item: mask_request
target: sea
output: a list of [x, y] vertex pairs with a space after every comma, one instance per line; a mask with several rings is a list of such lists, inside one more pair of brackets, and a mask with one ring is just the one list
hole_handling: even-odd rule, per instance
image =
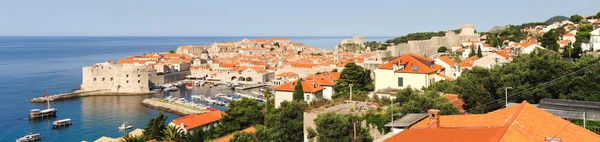
[[[31, 109], [42, 109], [47, 105], [42, 103], [30, 103], [29, 99], [42, 96], [45, 89], [49, 95], [68, 92], [80, 85], [82, 67], [110, 60], [114, 61], [129, 56], [152, 52], [165, 52], [176, 49], [179, 45], [205, 45], [223, 41], [238, 41], [245, 37], [185, 37], [171, 36], [166, 37], [154, 36], [141, 36], [137, 37], [125, 36], [20, 36], [13, 37], [0, 36], [0, 90], [0, 142], [13, 141], [31, 132], [41, 134], [42, 141], [55, 142], [68, 142], [93, 141], [103, 136], [116, 138], [134, 129], [119, 132], [118, 127], [125, 122], [135, 128], [143, 128], [149, 119], [158, 115], [160, 111], [142, 106], [140, 103], [143, 99], [151, 97], [163, 97], [171, 95], [188, 98], [192, 95], [203, 95], [221, 93], [232, 93], [230, 89], [219, 87], [210, 88], [198, 86], [191, 90], [184, 89], [174, 93], [161, 93], [145, 96], [105, 96], [85, 97], [53, 102], [49, 102], [51, 106], [58, 109], [57, 117], [37, 120], [29, 120], [28, 115]], [[333, 49], [341, 40], [349, 37], [290, 37], [291, 41], [303, 43], [309, 46], [325, 49]], [[74, 125], [54, 130], [51, 125], [54, 120], [71, 118]], [[391, 37], [365, 37], [365, 41], [385, 41]], [[167, 123], [181, 116], [170, 113], [165, 113], [168, 117]], [[270, 37], [246, 37], [252, 39]], [[218, 107], [222, 110], [227, 108]]]

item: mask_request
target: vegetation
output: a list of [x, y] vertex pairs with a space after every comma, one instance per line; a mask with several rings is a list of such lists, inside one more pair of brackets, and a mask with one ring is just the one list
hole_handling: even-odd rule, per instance
[[265, 104], [265, 110], [268, 112], [272, 110], [273, 108], [274, 110], [274, 101], [275, 101], [270, 89], [265, 89], [263, 92], [263, 94], [265, 98], [268, 101]]
[[361, 45], [354, 43], [345, 43], [343, 44], [342, 44], [338, 46], [341, 50], [351, 52], [353, 52], [365, 50]]
[[396, 96], [395, 102], [400, 105], [399, 111], [403, 114], [412, 113], [426, 113], [430, 109], [436, 109], [440, 110], [440, 113], [446, 115], [453, 114], [457, 114], [459, 113], [458, 109], [451, 104], [448, 100], [440, 96], [438, 90], [431, 89], [427, 89], [423, 92], [416, 90], [409, 86], [404, 89], [400, 90]]
[[364, 43], [365, 47], [370, 47], [372, 51], [375, 50], [377, 50], [381, 48], [381, 44], [376, 41], [369, 41], [371, 42], [366, 42]]
[[236, 132], [235, 134], [234, 132], [234, 137], [229, 141], [233, 142], [258, 142], [258, 140], [254, 137], [253, 133], [241, 132]]
[[219, 124], [213, 129], [209, 130], [210, 138], [212, 139], [224, 136], [233, 132], [247, 128], [254, 125], [263, 123], [264, 116], [261, 111], [262, 109], [256, 101], [248, 98], [244, 98], [238, 101], [234, 101], [229, 104], [230, 105], [229, 109], [225, 111], [227, 115], [223, 116], [221, 120], [219, 120]]
[[349, 84], [353, 84], [353, 94], [360, 95], [358, 94], [369, 92], [374, 90], [374, 85], [370, 75], [370, 71], [360, 66], [359, 66], [352, 62], [351, 62], [347, 64], [346, 63], [345, 67], [340, 74], [340, 77], [337, 83], [333, 87], [336, 93], [331, 97], [335, 98], [342, 97], [348, 98], [350, 94], [350, 89]]
[[583, 18], [582, 16], [575, 14], [577, 15], [572, 15], [569, 20], [570, 21], [575, 23], [579, 23]]
[[166, 126], [165, 123], [167, 117], [161, 111], [158, 116], [152, 118], [147, 122], [146, 126], [143, 131], [143, 134], [138, 136], [123, 135], [124, 142], [144, 142], [149, 140], [166, 141], [199, 141], [197, 142], [205, 141], [204, 132], [203, 130], [194, 130], [186, 134], [181, 128], [172, 126]]
[[166, 126], [165, 121], [166, 121], [168, 117], [163, 114], [165, 113], [161, 112], [160, 112], [158, 116], [150, 119], [147, 124], [143, 131], [143, 136], [144, 134], [145, 139], [149, 140], [151, 139], [162, 140], [162, 137], [164, 137], [164, 134], [161, 132], [166, 129]]
[[446, 48], [448, 47], [442, 46], [438, 48], [437, 51], [440, 52], [445, 52], [449, 49]]
[[331, 112], [329, 113], [319, 114], [317, 118], [315, 119], [317, 135], [317, 141], [352, 141], [354, 134], [354, 127], [356, 127], [356, 141], [372, 141], [373, 139], [369, 134], [367, 128], [362, 128], [360, 124], [361, 118], [357, 116], [352, 115], [338, 114]]
[[169, 50], [169, 53], [175, 53], [175, 51], [173, 50]]
[[591, 33], [592, 29], [592, 25], [590, 24], [585, 24], [580, 26], [576, 35], [576, 40], [573, 44], [573, 50], [571, 54], [571, 57], [574, 58], [579, 58], [583, 52], [581, 46], [583, 42], [587, 42], [590, 41]]
[[264, 127], [259, 125], [260, 129], [257, 128], [257, 136], [259, 140], [264, 141], [277, 141], [281, 140], [292, 141], [303, 141], [304, 137], [303, 128], [303, 111], [306, 106], [306, 103], [302, 101], [293, 101], [291, 102], [285, 101], [281, 103], [281, 107], [269, 112], [265, 117], [265, 122]]
[[557, 30], [553, 29], [544, 34], [541, 40], [542, 44], [541, 46], [554, 51], [558, 51], [559, 47], [558, 43], [556, 42], [559, 40], [560, 36], [556, 31]]
[[565, 20], [569, 20], [571, 18], [564, 16], [556, 16], [552, 17], [545, 21], [544, 23], [549, 24], [551, 24], [555, 22], [561, 22]]
[[482, 58], [483, 57], [481, 49], [481, 46], [478, 45], [477, 50], [477, 56], [478, 58]]
[[[472, 70], [463, 72], [460, 77], [453, 81], [442, 81], [434, 83], [431, 87], [425, 89], [427, 95], [427, 90], [450, 92], [460, 92], [460, 97], [464, 100], [465, 104], [464, 108], [472, 113], [482, 113], [498, 109], [504, 105], [504, 87], [513, 87], [508, 94], [512, 94], [508, 101], [519, 102], [526, 100], [530, 103], [537, 103], [543, 98], [568, 99], [590, 101], [600, 101], [600, 90], [594, 89], [600, 87], [600, 82], [595, 81], [600, 79], [600, 68], [596, 64], [599, 60], [590, 56], [585, 56], [575, 60], [562, 60], [559, 53], [543, 50], [537, 50], [529, 54], [522, 55], [516, 57], [512, 63], [499, 66], [495, 66], [493, 70], [479, 67], [474, 67]], [[596, 65], [586, 70], [578, 71], [578, 70], [589, 66]], [[398, 97], [398, 101], [404, 99]], [[403, 109], [404, 112], [411, 109]], [[566, 77], [559, 78], [559, 77], [569, 75]], [[412, 103], [416, 105], [422, 103]]]
[[298, 79], [295, 85], [293, 95], [293, 100], [296, 101], [303, 101], [305, 99], [304, 96], [304, 91], [303, 91], [301, 79]]
[[[435, 36], [445, 36], [445, 33], [448, 31], [441, 31], [437, 32], [424, 32], [410, 33], [404, 36], [399, 37], [392, 39], [387, 40], [385, 43], [393, 43], [396, 45], [402, 43], [407, 43], [408, 41], [415, 40], [425, 40], [430, 39]], [[460, 33], [460, 29], [456, 30], [452, 30], [456, 33]]]
[[[275, 46], [280, 47], [280, 46], [279, 42], [275, 42], [274, 45]], [[261, 46], [265, 46], [263, 45], [261, 44]]]

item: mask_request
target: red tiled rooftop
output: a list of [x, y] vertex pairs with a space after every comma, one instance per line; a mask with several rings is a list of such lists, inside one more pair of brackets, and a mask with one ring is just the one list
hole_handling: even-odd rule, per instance
[[217, 121], [221, 119], [222, 115], [227, 115], [223, 112], [218, 110], [214, 110], [216, 111], [213, 111], [201, 114], [192, 114], [181, 117], [176, 119], [172, 121], [172, 123], [178, 126], [180, 126], [182, 122], [187, 130], [195, 128], [201, 126]]

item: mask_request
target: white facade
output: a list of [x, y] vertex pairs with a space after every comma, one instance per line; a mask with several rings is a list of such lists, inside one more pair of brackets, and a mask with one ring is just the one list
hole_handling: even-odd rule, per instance
[[[596, 51], [600, 50], [600, 28], [596, 29], [591, 32], [590, 43], [591, 47], [588, 47], [587, 50], [588, 50], [592, 49], [590, 50]], [[584, 50], [586, 50], [585, 48]]]
[[396, 73], [392, 70], [386, 69], [374, 69], [375, 79], [375, 90], [385, 89], [389, 88], [398, 89], [403, 89], [408, 86], [416, 89], [420, 89], [423, 87], [427, 87], [435, 82], [436, 73], [427, 74], [409, 73]]
[[[279, 108], [280, 104], [285, 101], [292, 101], [293, 99], [293, 92], [287, 91], [275, 91], [275, 108]], [[313, 100], [319, 98], [323, 98], [323, 90], [312, 93], [310, 92], [304, 92], [304, 98], [307, 103], [309, 103]]]
[[530, 54], [532, 52], [536, 49], [544, 49], [544, 48], [536, 44], [532, 44], [526, 47], [521, 47], [521, 54]]
[[495, 53], [491, 54], [489, 54], [478, 59], [474, 61], [473, 66], [478, 66], [490, 69], [494, 66], [498, 64], [501, 64], [509, 62], [507, 58]]

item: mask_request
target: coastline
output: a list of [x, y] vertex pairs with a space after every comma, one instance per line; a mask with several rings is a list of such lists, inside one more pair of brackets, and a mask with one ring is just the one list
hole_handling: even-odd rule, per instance
[[165, 101], [154, 98], [149, 98], [151, 99], [144, 99], [140, 104], [143, 106], [159, 110], [168, 112], [179, 115], [179, 116], [183, 116], [191, 114], [200, 114], [205, 113], [210, 111], [206, 109], [196, 108], [192, 108], [188, 106], [185, 106], [173, 103], [165, 102]]
[[95, 96], [133, 96], [148, 95], [153, 93], [155, 92], [148, 91], [150, 92], [133, 93], [113, 92], [101, 90], [94, 90], [92, 91], [75, 91], [71, 93], [66, 93], [60, 94], [50, 95], [45, 98], [46, 97], [37, 97], [30, 100], [30, 102], [35, 103], [45, 103], [48, 101], [52, 102], [55, 101], [65, 100], [70, 99], [82, 97]]

